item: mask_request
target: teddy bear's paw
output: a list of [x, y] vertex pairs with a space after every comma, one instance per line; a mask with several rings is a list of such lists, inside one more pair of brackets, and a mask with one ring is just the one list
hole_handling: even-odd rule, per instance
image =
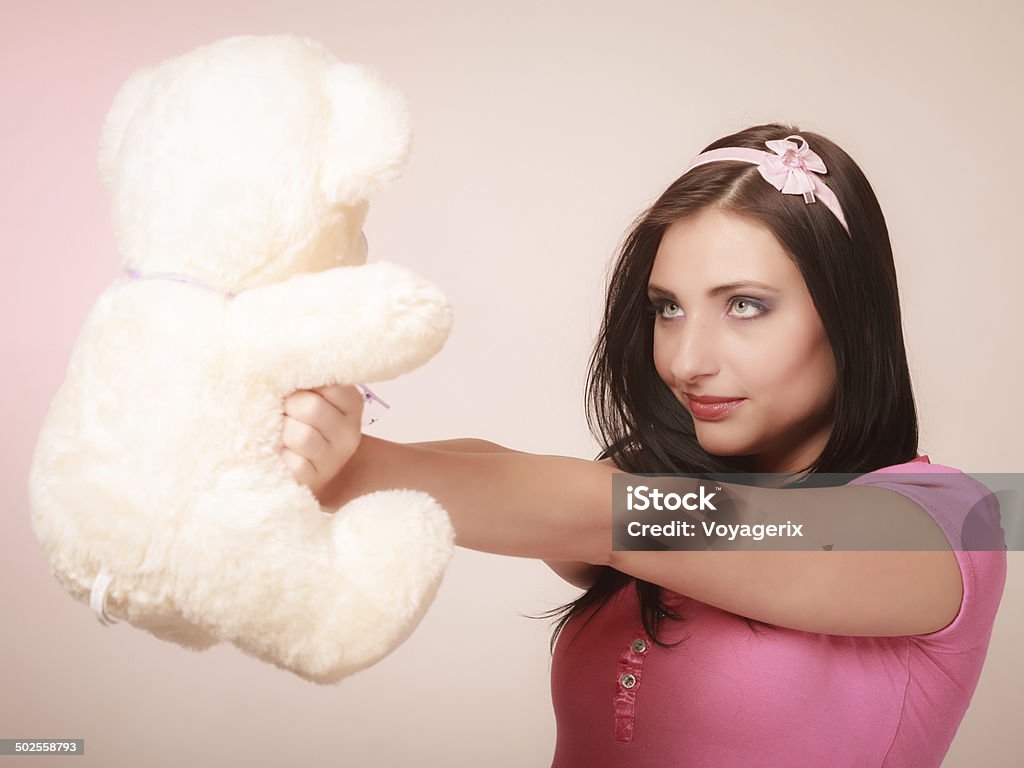
[[431, 282], [400, 266], [386, 262], [380, 262], [359, 268], [373, 287], [368, 293], [378, 305], [374, 312], [363, 316], [373, 317], [376, 327], [361, 336], [361, 342], [373, 342], [365, 357], [352, 356], [357, 360], [376, 360], [379, 370], [370, 372], [362, 380], [378, 380], [410, 371], [424, 364], [442, 349], [453, 327], [453, 310], [443, 292]]
[[453, 313], [444, 294], [437, 287], [408, 269], [384, 261], [368, 265], [331, 268], [323, 272], [297, 275], [284, 282], [241, 293], [225, 313], [227, 364], [237, 377], [269, 376], [288, 391], [317, 385], [328, 379], [351, 382], [370, 382], [390, 379], [423, 365], [442, 348], [451, 330]]
[[455, 534], [447, 514], [433, 498], [423, 492], [408, 490], [376, 491], [353, 500], [331, 515], [335, 575], [323, 574], [337, 588], [339, 601], [346, 606], [342, 619], [329, 633], [337, 656], [335, 667], [352, 671], [366, 667], [389, 653], [411, 635], [434, 600], [454, 551]]

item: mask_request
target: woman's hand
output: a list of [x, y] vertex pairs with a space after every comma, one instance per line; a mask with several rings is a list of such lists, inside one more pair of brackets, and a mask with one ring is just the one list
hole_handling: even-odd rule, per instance
[[308, 486], [319, 499], [322, 492], [357, 450], [362, 436], [361, 428], [364, 395], [356, 386], [336, 384], [308, 390], [297, 390], [284, 399], [284, 418], [281, 456], [297, 481]]

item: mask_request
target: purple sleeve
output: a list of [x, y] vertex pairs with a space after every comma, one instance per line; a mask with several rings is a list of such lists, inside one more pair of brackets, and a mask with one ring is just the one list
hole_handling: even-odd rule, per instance
[[935, 632], [913, 636], [936, 650], [960, 651], [988, 641], [1005, 584], [1007, 561], [1005, 535], [1000, 520], [998, 499], [986, 486], [959, 470], [942, 465], [914, 462], [867, 473], [851, 481], [849, 485], [874, 485], [900, 493], [920, 506], [941, 528], [959, 563], [963, 585], [963, 596], [959, 612], [950, 624]]

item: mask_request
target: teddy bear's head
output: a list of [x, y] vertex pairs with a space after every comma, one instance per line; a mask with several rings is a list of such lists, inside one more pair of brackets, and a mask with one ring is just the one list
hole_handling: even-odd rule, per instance
[[177, 273], [230, 292], [279, 281], [295, 273], [366, 262], [366, 247], [362, 229], [369, 197], [399, 175], [409, 152], [410, 134], [407, 110], [401, 94], [365, 68], [340, 62], [316, 41], [289, 35], [231, 37], [133, 73], [117, 94], [102, 130], [98, 160], [100, 176], [111, 193], [115, 232], [123, 266], [143, 272]]

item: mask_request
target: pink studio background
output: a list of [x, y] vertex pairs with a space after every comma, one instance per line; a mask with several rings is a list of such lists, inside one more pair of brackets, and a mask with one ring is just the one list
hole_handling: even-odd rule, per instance
[[[601, 311], [604, 271], [627, 225], [709, 140], [758, 121], [783, 120], [831, 135], [861, 163], [882, 203], [894, 243], [925, 454], [974, 473], [1024, 471], [1020, 292], [1024, 276], [1019, 233], [1020, 129], [1021, 5], [1012, 2], [819, 4], [732, 2], [722, 3], [232, 2], [184, 1], [159, 7], [131, 2], [4, 3], [0, 30], [4, 280], [0, 337], [5, 361], [0, 580], [0, 738], [85, 738], [87, 764], [107, 766], [276, 765], [295, 758], [306, 765], [544, 766], [550, 763], [555, 733], [548, 686], [548, 624], [524, 618], [579, 594], [536, 561], [459, 550], [433, 608], [410, 640], [384, 661], [335, 687], [318, 688], [224, 646], [196, 655], [122, 624], [105, 629], [51, 577], [29, 526], [25, 478], [39, 425], [62, 378], [75, 337], [93, 301], [118, 271], [105, 194], [95, 172], [98, 131], [118, 87], [133, 69], [233, 34], [293, 32], [318, 38], [342, 59], [370, 64], [404, 89], [416, 136], [404, 178], [376, 200], [367, 223], [371, 259], [400, 262], [437, 282], [455, 306], [455, 329], [441, 354], [413, 374], [375, 388], [394, 407], [371, 432], [400, 442], [477, 435], [521, 450], [593, 458], [597, 447], [587, 430], [582, 407], [586, 360]], [[979, 689], [944, 766], [1019, 766], [1024, 689], [1019, 649], [1024, 637], [1020, 554], [1011, 552], [1008, 584]]]

